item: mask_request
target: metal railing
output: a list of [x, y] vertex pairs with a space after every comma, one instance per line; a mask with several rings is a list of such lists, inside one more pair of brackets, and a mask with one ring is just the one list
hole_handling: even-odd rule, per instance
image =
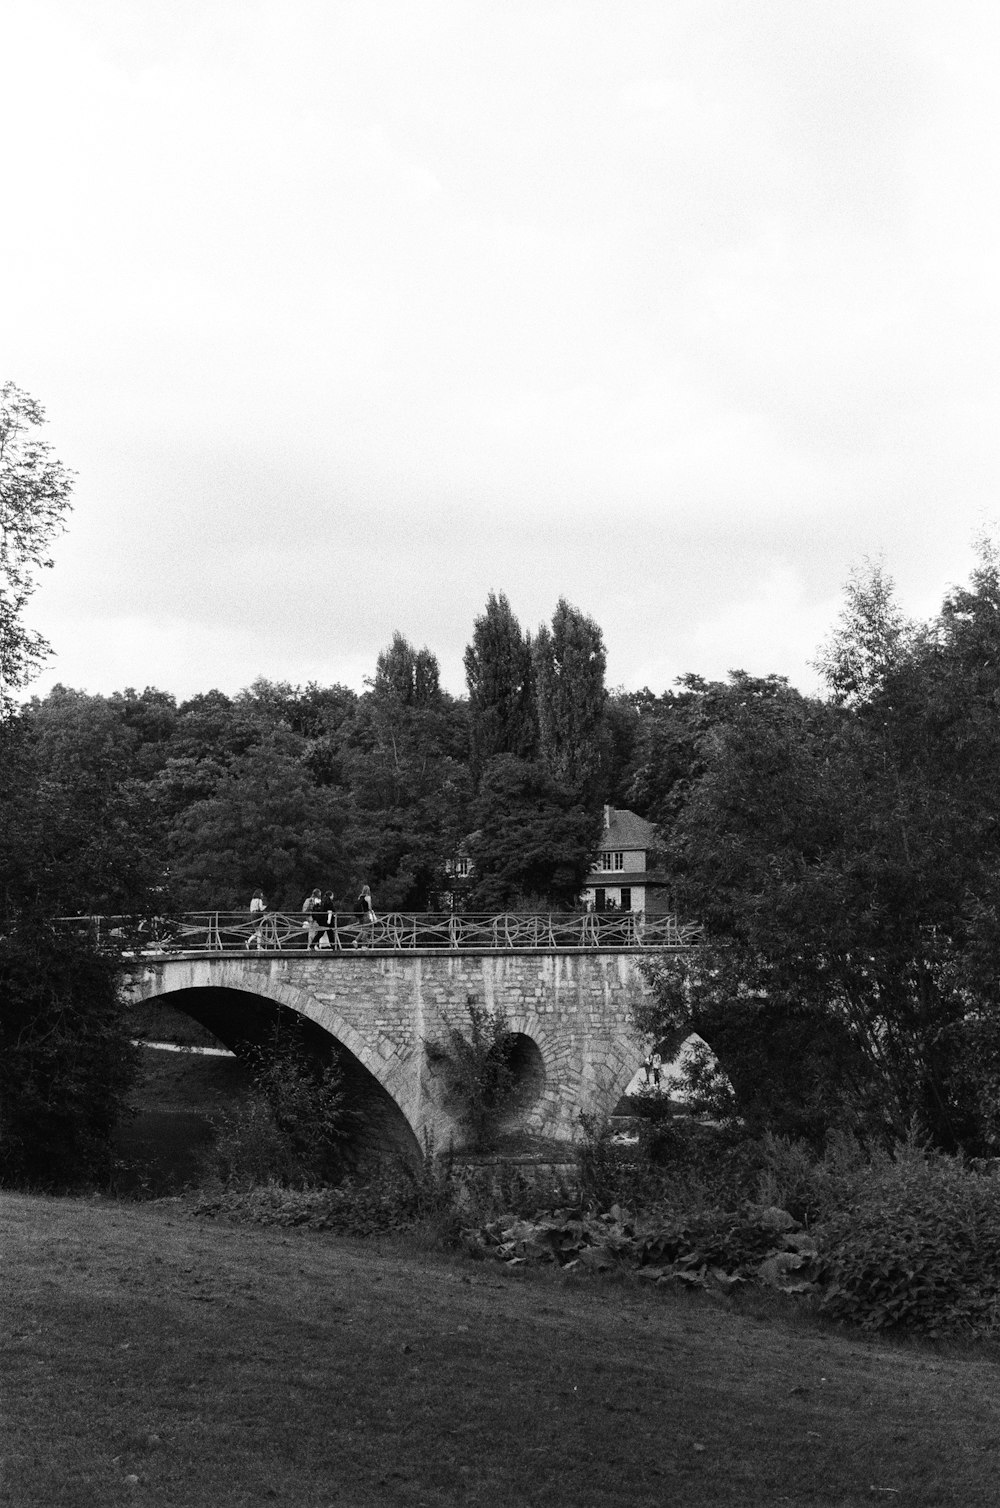
[[62, 924], [86, 927], [102, 942], [119, 947], [125, 957], [184, 953], [340, 951], [363, 949], [383, 951], [445, 950], [456, 951], [689, 948], [699, 942], [701, 927], [669, 916], [644, 917], [641, 913], [504, 913], [492, 915], [387, 913], [370, 922], [348, 913], [267, 912], [250, 918], [246, 912], [205, 911], [169, 917], [93, 917], [60, 918]]

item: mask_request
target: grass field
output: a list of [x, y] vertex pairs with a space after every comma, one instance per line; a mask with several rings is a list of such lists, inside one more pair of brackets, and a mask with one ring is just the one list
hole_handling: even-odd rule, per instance
[[143, 1205], [0, 1194], [0, 1286], [2, 1310], [0, 1503], [17, 1508], [109, 1508], [116, 1504], [161, 1505], [441, 1505], [720, 1508], [730, 1505], [997, 1504], [998, 1368], [990, 1359], [850, 1339], [770, 1314], [758, 1317], [694, 1296], [508, 1268], [389, 1245], [192, 1219], [180, 1200]]

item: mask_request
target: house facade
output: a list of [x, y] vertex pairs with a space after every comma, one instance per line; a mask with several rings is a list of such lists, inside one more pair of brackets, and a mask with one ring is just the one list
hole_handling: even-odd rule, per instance
[[598, 911], [617, 910], [660, 916], [669, 910], [665, 875], [656, 866], [655, 829], [653, 825], [630, 810], [605, 805], [603, 827], [596, 855], [581, 900], [587, 908]]

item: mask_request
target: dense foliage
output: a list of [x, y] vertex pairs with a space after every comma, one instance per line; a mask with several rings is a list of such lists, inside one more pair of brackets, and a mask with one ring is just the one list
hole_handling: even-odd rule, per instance
[[24, 685], [48, 653], [48, 645], [22, 621], [39, 570], [51, 564], [49, 550], [69, 508], [73, 476], [33, 432], [45, 421], [42, 408], [9, 382], [0, 391], [0, 1181], [55, 1187], [106, 1175], [112, 1159], [112, 1132], [124, 1110], [135, 1073], [135, 1054], [129, 1042], [118, 962], [100, 951], [92, 937], [52, 925], [50, 918], [78, 882], [92, 894], [116, 896], [131, 886], [136, 863], [112, 836], [123, 825], [137, 838], [142, 828], [129, 785], [119, 779], [117, 739], [96, 725], [87, 748], [75, 729], [46, 755], [14, 710], [13, 693]]
[[44, 411], [35, 400], [8, 381], [0, 389], [0, 718], [11, 710], [11, 693], [24, 684], [48, 654], [48, 646], [41, 636], [24, 626], [24, 609], [35, 588], [37, 570], [51, 566], [50, 547], [70, 507], [73, 476], [52, 453], [51, 447], [34, 433], [45, 421]]
[[467, 1022], [464, 1028], [449, 1025], [441, 1038], [425, 1043], [428, 1061], [443, 1079], [447, 1099], [467, 1135], [470, 1149], [485, 1150], [495, 1146], [506, 1114], [510, 1111], [516, 1083], [512, 1060], [514, 1036], [502, 1011], [489, 1009], [470, 999], [467, 1008]]
[[7, 915], [0, 941], [0, 1182], [55, 1188], [103, 1177], [112, 1163], [111, 1134], [125, 1110], [137, 1070], [136, 1053], [129, 1042], [118, 962], [97, 950], [88, 938], [33, 917]]
[[[181, 702], [154, 687], [101, 697], [59, 686], [9, 720], [10, 757], [4, 771], [3, 879], [61, 914], [244, 908], [259, 886], [273, 906], [297, 910], [316, 884], [346, 910], [363, 882], [371, 885], [377, 910], [431, 910], [450, 904], [483, 909], [574, 905], [599, 825], [600, 795], [592, 779], [567, 778], [557, 740], [541, 749], [531, 646], [503, 598], [491, 597], [466, 656], [471, 695], [467, 702], [441, 690], [436, 657], [398, 634], [378, 659], [368, 690], [259, 681], [234, 697], [214, 690]], [[572, 724], [573, 688], [564, 676], [560, 693], [561, 716], [598, 750], [609, 781], [621, 783], [631, 744], [609, 734], [611, 703], [604, 691], [600, 631], [562, 602], [548, 641], [561, 645], [574, 624], [589, 636], [579, 675], [580, 718]], [[474, 854], [474, 880], [455, 875], [455, 858]]]
[[249, 1092], [237, 1103], [217, 1114], [212, 1144], [205, 1157], [205, 1172], [228, 1187], [241, 1188], [272, 1184], [282, 1187], [308, 1187], [336, 1182], [344, 1174], [346, 1146], [357, 1115], [350, 1106], [341, 1071], [335, 1060], [318, 1061], [296, 1035], [275, 1033], [265, 1045], [246, 1049], [244, 1056], [249, 1078]]
[[956, 1332], [978, 1333], [994, 1329], [1000, 1321], [1000, 1184], [995, 1177], [973, 1173], [953, 1158], [926, 1155], [911, 1147], [902, 1147], [892, 1161], [875, 1161], [846, 1199], [832, 1208], [818, 1230], [822, 1260], [819, 1274], [823, 1309], [833, 1317], [848, 1320], [870, 1329], [915, 1329], [935, 1335]]
[[717, 1052], [746, 1120], [819, 1139], [830, 1126], [847, 1126], [891, 1143], [914, 1123], [939, 1146], [985, 1154], [1000, 1140], [1000, 1022], [994, 1005], [1000, 973], [1000, 791], [995, 774], [1000, 756], [1000, 576], [996, 557], [986, 548], [968, 587], [950, 593], [937, 620], [924, 628], [904, 627], [890, 606], [880, 570], [852, 582], [844, 621], [823, 661], [832, 685], [829, 701], [805, 698], [780, 680], [733, 675], [728, 685], [689, 682], [649, 711], [635, 783], [665, 831], [665, 857], [679, 908], [703, 922], [708, 946], [696, 960], [657, 972], [654, 999], [640, 1020], [651, 1033], [696, 1029]]

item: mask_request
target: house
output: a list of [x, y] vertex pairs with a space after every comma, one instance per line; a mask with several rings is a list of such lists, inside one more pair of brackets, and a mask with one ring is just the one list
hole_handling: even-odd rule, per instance
[[612, 909], [660, 916], [669, 910], [666, 877], [656, 866], [655, 831], [654, 825], [629, 810], [605, 805], [603, 827], [598, 848], [581, 901], [590, 909], [601, 911]]

